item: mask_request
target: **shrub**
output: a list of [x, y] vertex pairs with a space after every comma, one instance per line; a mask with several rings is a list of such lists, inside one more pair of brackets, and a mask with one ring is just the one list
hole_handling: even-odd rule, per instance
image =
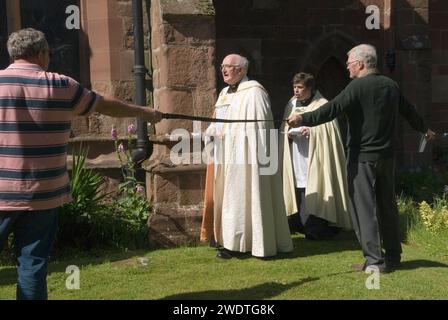
[[131, 123], [128, 128], [126, 143], [117, 139], [117, 132], [113, 127], [111, 132], [112, 138], [115, 142], [115, 146], [118, 158], [120, 162], [123, 181], [119, 186], [118, 198], [113, 203], [114, 212], [127, 222], [128, 231], [122, 235], [131, 234], [138, 248], [147, 244], [147, 235], [148, 229], [146, 224], [148, 220], [151, 208], [150, 204], [145, 197], [145, 187], [136, 179], [136, 165], [132, 159], [132, 152], [135, 146], [133, 136], [135, 133], [135, 126]]
[[[69, 247], [80, 249], [89, 249], [114, 246], [113, 247], [134, 249], [144, 247], [147, 242], [147, 230], [146, 223], [148, 218], [150, 207], [144, 196], [144, 188], [136, 183], [134, 175], [124, 177], [124, 182], [119, 185], [118, 193], [112, 196], [103, 192], [102, 187], [104, 181], [100, 174], [84, 167], [88, 151], [81, 148], [73, 158], [73, 168], [71, 174], [71, 181], [73, 201], [61, 208], [59, 223], [59, 230], [55, 247], [59, 250]], [[130, 170], [133, 171], [133, 165]]]
[[59, 218], [59, 230], [55, 246], [58, 248], [67, 246], [72, 247], [89, 248], [104, 240], [103, 223], [107, 220], [103, 216], [107, 212], [106, 207], [102, 202], [106, 196], [101, 190], [101, 186], [103, 182], [103, 178], [92, 170], [86, 169], [85, 166], [88, 150], [81, 147], [78, 153], [73, 156], [73, 165], [70, 177], [73, 201], [61, 207]]
[[446, 198], [437, 197], [431, 207], [425, 200], [419, 204], [419, 211], [423, 224], [427, 230], [433, 233], [437, 233], [443, 230], [448, 229], [448, 211], [447, 202]]
[[411, 198], [418, 203], [425, 201], [428, 203], [432, 203], [437, 196], [443, 194], [445, 185], [448, 184], [448, 178], [447, 173], [439, 173], [437, 174], [430, 170], [426, 169], [418, 172], [402, 172], [397, 175], [396, 184], [396, 189], [398, 194], [402, 194], [403, 196]]
[[148, 220], [151, 207], [145, 196], [145, 187], [137, 181], [136, 174], [136, 167], [134, 162], [132, 159], [132, 151], [134, 147], [132, 136], [135, 132], [135, 128], [133, 124], [128, 126], [128, 131], [126, 147], [123, 142], [120, 142], [117, 138], [116, 133], [113, 128], [111, 132], [112, 137], [115, 141], [115, 146], [118, 158], [120, 162], [123, 181], [119, 186], [119, 197], [115, 203], [115, 209], [122, 215], [129, 218], [139, 224], [144, 223]]
[[0, 265], [13, 265], [16, 263], [14, 250], [13, 245], [13, 233], [9, 234], [8, 238], [5, 242], [3, 247], [1, 248], [0, 246]]
[[401, 238], [404, 242], [408, 240], [408, 236], [410, 231], [417, 228], [421, 225], [421, 221], [416, 203], [410, 198], [403, 195], [400, 195], [397, 199], [397, 205], [399, 214], [400, 222]]

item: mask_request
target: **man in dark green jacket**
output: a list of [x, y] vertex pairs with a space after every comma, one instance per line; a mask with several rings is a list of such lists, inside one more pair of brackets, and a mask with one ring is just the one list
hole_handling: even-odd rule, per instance
[[361, 245], [365, 259], [365, 264], [352, 266], [358, 270], [364, 270], [370, 266], [384, 272], [390, 271], [399, 266], [402, 252], [400, 238], [398, 212], [396, 204], [394, 185], [395, 167], [394, 149], [395, 151], [394, 138], [398, 114], [404, 117], [414, 129], [424, 134], [427, 140], [435, 139], [435, 133], [428, 128], [413, 106], [403, 96], [396, 82], [380, 74], [376, 68], [377, 62], [376, 50], [372, 45], [361, 44], [348, 52], [347, 68], [353, 81], [336, 97], [320, 108], [312, 112], [291, 116], [288, 120], [288, 124], [293, 127], [301, 126], [315, 126], [330, 121], [342, 113], [346, 114], [348, 121], [348, 141], [347, 170], [352, 220], [356, 234]]

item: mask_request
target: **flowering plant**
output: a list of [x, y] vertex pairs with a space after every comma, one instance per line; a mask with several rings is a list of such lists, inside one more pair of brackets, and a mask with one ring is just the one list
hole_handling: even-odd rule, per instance
[[431, 207], [426, 201], [422, 201], [419, 205], [419, 210], [422, 221], [427, 230], [433, 233], [436, 233], [440, 231], [448, 228], [448, 212], [447, 201], [443, 198], [437, 197]]
[[130, 124], [127, 129], [127, 135], [125, 141], [121, 141], [118, 137], [117, 130], [113, 127], [111, 131], [111, 136], [114, 141], [118, 158], [120, 162], [123, 179], [123, 182], [118, 185], [119, 197], [116, 201], [117, 210], [128, 217], [129, 221], [135, 223], [136, 227], [139, 226], [145, 228], [151, 207], [145, 196], [145, 189], [143, 185], [139, 183], [136, 177], [136, 167], [134, 162], [132, 159], [132, 151], [135, 147], [134, 138], [136, 131], [134, 124]]

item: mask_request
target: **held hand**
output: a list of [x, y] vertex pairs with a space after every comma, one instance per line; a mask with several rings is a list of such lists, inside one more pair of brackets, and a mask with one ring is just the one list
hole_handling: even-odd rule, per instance
[[204, 141], [206, 145], [211, 142], [215, 141], [215, 137], [217, 136], [217, 131], [215, 125], [211, 124], [206, 130], [204, 136]]
[[162, 119], [162, 113], [154, 109], [152, 109], [148, 108], [148, 112], [147, 121], [153, 124], [160, 122]]
[[307, 138], [309, 138], [310, 134], [310, 128], [308, 127], [301, 127], [300, 130], [299, 129], [301, 135]]
[[215, 126], [210, 126], [206, 129], [205, 134], [206, 136], [211, 137], [216, 136], [217, 134]]
[[428, 129], [425, 135], [425, 139], [428, 141], [431, 141], [435, 139], [436, 137], [436, 133], [429, 129]]
[[302, 116], [298, 114], [292, 114], [287, 120], [289, 126], [292, 127], [299, 127], [302, 121]]

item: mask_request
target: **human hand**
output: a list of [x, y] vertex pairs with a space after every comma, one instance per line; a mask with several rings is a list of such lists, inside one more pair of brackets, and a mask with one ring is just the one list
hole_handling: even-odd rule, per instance
[[300, 127], [299, 130], [300, 134], [305, 137], [308, 138], [309, 138], [310, 134], [310, 128], [308, 127]]
[[154, 109], [150, 108], [146, 108], [146, 117], [145, 117], [147, 121], [153, 124], [160, 122], [163, 118], [163, 113]]
[[205, 134], [206, 136], [211, 137], [216, 136], [217, 134], [215, 126], [212, 125], [210, 126], [206, 129]]
[[290, 128], [287, 132], [288, 138], [292, 140], [296, 138], [300, 135], [300, 129], [298, 128]]
[[209, 144], [209, 143], [214, 141], [216, 136], [217, 136], [217, 131], [214, 125], [212, 124], [205, 130], [204, 135], [204, 141], [205, 145]]
[[302, 121], [302, 116], [299, 114], [292, 114], [287, 120], [289, 126], [292, 127], [296, 127], [300, 126], [300, 125]]
[[436, 133], [429, 129], [428, 129], [425, 135], [425, 139], [428, 141], [434, 140], [436, 137]]

